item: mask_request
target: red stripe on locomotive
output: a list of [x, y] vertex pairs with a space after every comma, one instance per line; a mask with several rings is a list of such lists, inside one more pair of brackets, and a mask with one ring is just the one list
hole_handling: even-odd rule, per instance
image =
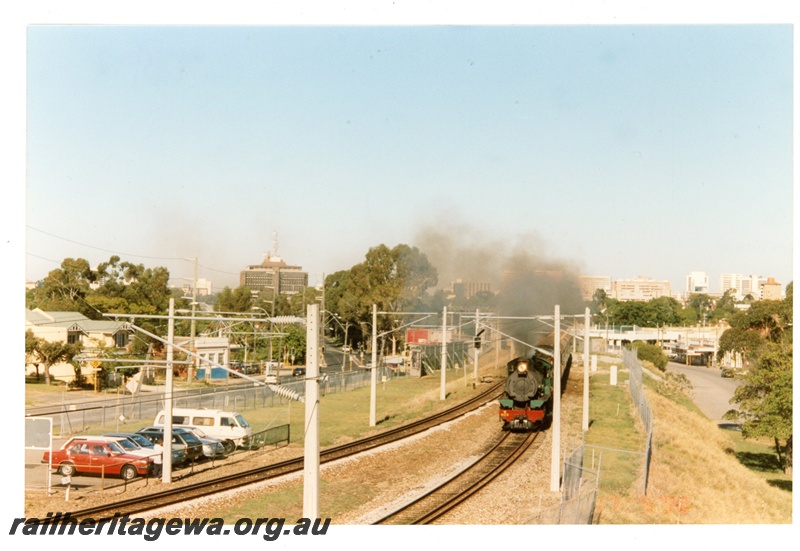
[[528, 408], [524, 409], [501, 409], [499, 411], [499, 415], [502, 420], [509, 422], [521, 416], [525, 417], [532, 422], [540, 421], [544, 419], [545, 413], [543, 409], [532, 409]]

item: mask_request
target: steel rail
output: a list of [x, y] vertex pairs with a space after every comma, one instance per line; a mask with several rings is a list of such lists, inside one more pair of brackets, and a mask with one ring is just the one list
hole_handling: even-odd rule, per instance
[[372, 524], [429, 524], [454, 509], [479, 491], [507, 469], [527, 451], [538, 436], [538, 432], [520, 434], [507, 432], [481, 457], [441, 484], [378, 520]]

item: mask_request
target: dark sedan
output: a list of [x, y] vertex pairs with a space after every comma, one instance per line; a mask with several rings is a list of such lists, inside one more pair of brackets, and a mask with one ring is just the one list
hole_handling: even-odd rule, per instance
[[[194, 434], [187, 430], [182, 428], [172, 428], [172, 443], [174, 448], [176, 446], [185, 451], [187, 461], [192, 462], [196, 462], [203, 458], [203, 444]], [[161, 438], [163, 443], [164, 435], [164, 427], [156, 426], [152, 426], [141, 429], [137, 432], [148, 438], [152, 443]]]

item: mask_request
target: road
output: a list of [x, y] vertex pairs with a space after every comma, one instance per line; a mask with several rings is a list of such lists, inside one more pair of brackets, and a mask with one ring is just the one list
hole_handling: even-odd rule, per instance
[[732, 378], [721, 378], [719, 369], [696, 366], [688, 366], [674, 362], [669, 362], [667, 366], [668, 371], [685, 374], [693, 386], [693, 398], [696, 405], [713, 421], [722, 426], [736, 425], [732, 421], [722, 419], [723, 414], [734, 407], [729, 401], [740, 382]]

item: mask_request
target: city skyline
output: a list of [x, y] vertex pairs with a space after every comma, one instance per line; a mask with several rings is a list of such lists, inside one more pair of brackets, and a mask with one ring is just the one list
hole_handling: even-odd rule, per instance
[[[786, 285], [792, 281], [781, 281], [770, 274], [766, 274], [755, 271], [747, 273], [739, 273], [726, 271], [715, 274], [702, 270], [687, 270], [682, 281], [674, 282], [656, 275], [648, 273], [645, 269], [644, 273], [618, 276], [610, 274], [586, 273], [577, 273], [577, 277], [608, 277], [611, 281], [634, 280], [640, 278], [645, 278], [657, 281], [669, 281], [672, 294], [685, 294], [688, 290], [686, 286], [687, 278], [692, 274], [701, 273], [706, 275], [708, 280], [708, 292], [712, 294], [722, 293], [724, 285], [723, 280], [724, 276], [737, 275], [745, 278], [758, 277], [765, 281], [772, 277], [785, 289]], [[210, 282], [212, 295], [227, 287], [232, 289], [240, 285], [241, 274], [243, 270], [256, 264], [252, 262], [236, 271], [236, 267], [232, 267], [229, 271], [215, 270], [207, 270], [209, 274], [217, 273], [217, 277], [198, 276], [198, 281]], [[442, 289], [447, 288], [457, 279], [473, 282], [478, 280], [461, 277], [457, 273], [455, 278], [447, 281], [440, 279], [436, 287]], [[173, 287], [184, 287], [192, 283], [185, 277], [176, 278], [172, 277], [169, 284]], [[286, 262], [288, 260], [281, 255], [276, 253], [273, 248], [263, 254], [264, 259], [271, 256], [277, 256]], [[148, 267], [153, 267], [160, 264], [151, 264], [122, 256], [121, 260], [141, 263]], [[314, 281], [313, 274], [309, 274], [309, 286], [319, 286], [321, 281]], [[171, 259], [193, 264], [194, 259], [187, 258], [183, 259]], [[303, 262], [297, 262], [296, 266], [305, 272]], [[77, 247], [94, 248], [87, 245], [75, 243]], [[44, 276], [37, 280], [27, 279], [28, 283], [34, 283], [41, 280]], [[63, 258], [86, 258], [80, 255]], [[227, 277], [219, 277], [219, 273], [226, 273]], [[92, 268], [96, 267], [97, 263], [90, 263]], [[202, 264], [202, 260], [198, 258], [198, 265]], [[110, 250], [102, 252], [111, 254]], [[323, 272], [328, 275], [334, 272]], [[106, 261], [106, 257], [99, 261]]]

